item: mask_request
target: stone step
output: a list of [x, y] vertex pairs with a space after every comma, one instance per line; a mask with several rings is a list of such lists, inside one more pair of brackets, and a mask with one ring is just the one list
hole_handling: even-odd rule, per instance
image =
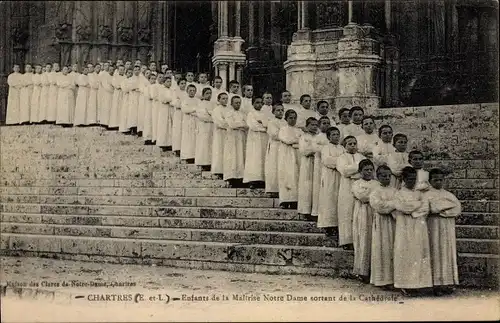
[[70, 205], [95, 205], [140, 206], [176, 206], [180, 207], [185, 206], [220, 207], [240, 207], [279, 208], [279, 200], [274, 198], [254, 197], [214, 197], [208, 196], [188, 197], [166, 196], [124, 196], [70, 195], [0, 195], [0, 203], [15, 203], [51, 205], [69, 204]]
[[161, 179], [95, 179], [87, 178], [85, 179], [21, 179], [1, 180], [0, 187], [48, 187], [65, 188], [84, 187], [105, 188], [110, 187], [133, 188], [219, 188], [224, 188], [228, 186], [227, 182], [217, 179], [169, 179], [165, 180]]
[[19, 223], [7, 223], [1, 222], [1, 233], [8, 233], [32, 234], [43, 235], [101, 237], [122, 238], [127, 239], [131, 238], [138, 239], [195, 241], [218, 242], [224, 242], [248, 244], [271, 244], [299, 246], [321, 246], [336, 247], [336, 241], [320, 233], [290, 232], [256, 231], [238, 230], [227, 230], [191, 228], [139, 227], [96, 226], [92, 225], [70, 225]]
[[181, 164], [178, 159], [176, 159], [167, 164], [129, 164], [118, 166], [110, 163], [107, 165], [99, 165], [86, 163], [86, 162], [76, 166], [70, 165], [52, 165], [48, 163], [36, 165], [30, 164], [32, 165], [21, 166], [17, 164], [13, 165], [2, 165], [0, 170], [2, 173], [1, 178], [3, 178], [3, 172], [7, 177], [13, 173], [19, 173], [22, 178], [29, 177], [33, 177], [34, 173], [42, 172], [49, 178], [54, 178], [60, 173], [83, 173], [91, 177], [95, 174], [110, 172], [117, 174], [168, 172], [184, 171], [189, 172], [201, 172], [201, 168], [193, 164]]
[[[98, 238], [63, 236], [54, 236], [15, 234], [5, 234], [1, 235], [1, 254], [9, 256], [31, 256], [70, 260], [127, 264], [161, 265], [184, 268], [266, 273], [271, 274], [305, 274], [337, 277], [340, 271], [352, 268], [353, 253], [338, 248], [248, 244], [246, 245], [227, 243], [138, 239]], [[458, 257], [460, 285], [498, 288], [500, 280], [497, 275], [499, 256], [490, 254], [459, 253]]]

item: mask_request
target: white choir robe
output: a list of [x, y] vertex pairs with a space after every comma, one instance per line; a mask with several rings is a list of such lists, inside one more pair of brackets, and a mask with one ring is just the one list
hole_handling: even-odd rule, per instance
[[30, 120], [30, 122], [35, 123], [42, 121], [40, 118], [40, 106], [41, 100], [42, 78], [42, 74], [33, 74], [32, 81], [33, 79], [33, 91], [31, 99]]
[[417, 169], [417, 177], [416, 181], [415, 190], [426, 191], [431, 187], [429, 181], [429, 172], [423, 169]]
[[127, 125], [128, 111], [128, 107], [129, 93], [127, 85], [128, 85], [128, 79], [124, 78], [121, 84], [122, 98], [122, 102], [120, 112], [120, 120], [119, 131], [122, 132], [126, 132], [130, 130], [128, 126]]
[[352, 184], [352, 192], [355, 198], [353, 213], [353, 236], [354, 256], [353, 273], [358, 275], [369, 276], [370, 272], [371, 255], [372, 233], [373, 210], [369, 203], [369, 197], [373, 190], [379, 186], [378, 182], [374, 180], [367, 181], [363, 179], [359, 179]]
[[252, 102], [252, 98], [250, 98], [242, 97], [241, 105], [240, 109], [243, 113], [247, 114], [252, 111], [254, 110]]
[[[72, 71], [68, 75], [73, 78], [73, 80], [74, 84], [77, 85], [77, 81], [79, 77], [80, 73]], [[78, 86], [75, 86], [74, 93], [75, 102], [75, 106], [76, 106], [77, 90], [78, 90], [77, 87]]]
[[338, 158], [346, 152], [342, 145], [335, 145], [330, 143], [322, 147], [321, 156], [321, 165], [322, 165], [319, 197], [318, 210], [318, 220], [317, 225], [319, 228], [338, 227], [338, 199], [341, 176], [337, 169], [336, 170]]
[[212, 153], [211, 172], [214, 174], [223, 174], [224, 148], [225, 138], [228, 126], [225, 120], [225, 110], [228, 108], [219, 104], [217, 104], [212, 113], [212, 119], [214, 124], [213, 131]]
[[377, 144], [380, 139], [377, 134], [374, 133], [370, 134], [365, 133], [362, 135], [360, 135], [356, 137], [357, 140], [358, 152], [373, 161], [372, 156], [370, 156], [372, 153], [374, 148]]
[[88, 73], [88, 80], [90, 87], [89, 95], [87, 104], [86, 121], [85, 125], [97, 124], [97, 99], [99, 87], [99, 82], [97, 73]]
[[138, 115], [139, 93], [139, 80], [137, 76], [134, 75], [128, 79], [127, 78], [127, 83], [126, 87], [129, 94], [128, 97], [128, 102], [126, 102], [128, 106], [127, 125], [128, 128], [137, 127], [138, 123]]
[[146, 114], [145, 107], [148, 99], [147, 95], [145, 93], [145, 87], [149, 86], [150, 82], [149, 81], [144, 75], [145, 74], [140, 74], [139, 77], [139, 95], [138, 116], [138, 131], [142, 131], [143, 133]]
[[202, 100], [196, 108], [196, 119], [197, 127], [195, 159], [195, 164], [199, 166], [207, 166], [211, 165], [212, 161], [212, 151], [213, 125], [213, 121], [212, 117], [213, 111], [215, 107], [215, 103], [210, 101]]
[[224, 116], [228, 126], [225, 138], [223, 169], [223, 176], [224, 180], [237, 179], [243, 179], [245, 164], [245, 149], [247, 130], [247, 125], [245, 120], [246, 116], [244, 112], [235, 110], [232, 108], [228, 108], [225, 112]]
[[279, 192], [279, 197], [280, 203], [297, 202], [298, 200], [298, 180], [299, 175], [298, 152], [298, 143], [302, 133], [301, 129], [287, 125], [281, 127], [278, 133], [278, 138], [281, 142], [278, 151], [278, 170]]
[[101, 109], [101, 117], [100, 124], [107, 126], [109, 126], [111, 107], [112, 109], [113, 96], [114, 88], [112, 83], [113, 79], [112, 75], [106, 72], [100, 77], [101, 83], [102, 92]]
[[181, 142], [181, 159], [185, 160], [188, 159], [194, 159], [196, 150], [196, 118], [195, 114], [198, 106], [202, 101], [195, 97], [186, 97], [181, 103], [181, 110], [183, 114], [182, 119]]
[[144, 115], [143, 119], [142, 132], [142, 136], [144, 140], [152, 140], [153, 128], [153, 94], [156, 89], [155, 84], [148, 83], [148, 85], [143, 85], [141, 92], [143, 99], [143, 103], [141, 109]]
[[156, 83], [154, 85], [154, 90], [152, 93], [153, 100], [152, 103], [152, 138], [153, 142], [157, 142], [158, 132], [158, 127], [157, 129], [158, 121], [158, 115], [160, 108], [161, 104], [160, 97], [160, 92], [164, 87], [162, 84]]
[[297, 212], [300, 214], [305, 214], [310, 215], [312, 210], [313, 190], [314, 162], [314, 153], [315, 153], [313, 145], [314, 135], [306, 132], [301, 135], [298, 145], [299, 146], [298, 151], [301, 159], [299, 171], [298, 192], [298, 207]]
[[430, 213], [427, 219], [431, 257], [433, 284], [434, 286], [459, 285], [457, 258], [455, 218], [460, 215], [462, 210], [460, 201], [451, 193], [443, 189], [438, 190], [431, 187], [428, 191], [424, 193], [429, 202], [430, 208]]
[[265, 191], [268, 193], [279, 193], [278, 168], [278, 153], [279, 147], [281, 143], [278, 137], [279, 130], [286, 125], [286, 121], [282, 119], [278, 119], [273, 114], [273, 117], [268, 119], [268, 124], [267, 128], [268, 140], [265, 161]]
[[103, 80], [102, 80], [105, 76], [105, 74], [109, 74], [103, 70], [101, 70], [97, 76], [97, 81], [99, 82], [99, 86], [97, 94], [98, 94], [97, 99], [97, 120], [99, 124], [102, 124], [103, 114], [103, 107], [104, 101], [103, 103], [104, 95], [104, 89], [102, 85]]
[[49, 80], [50, 84], [49, 91], [49, 96], [47, 110], [47, 121], [51, 122], [55, 122], [57, 118], [57, 105], [58, 89], [57, 82], [59, 75], [63, 74], [59, 72], [50, 72], [48, 75]]
[[297, 120], [296, 127], [302, 128], [306, 127], [306, 122], [308, 118], [312, 117], [318, 119], [318, 114], [315, 110], [311, 109], [307, 109], [301, 106], [299, 106], [297, 113]]
[[80, 74], [77, 80], [78, 89], [77, 94], [73, 125], [88, 125], [86, 118], [87, 114], [87, 107], [89, 96], [90, 91], [90, 87], [88, 79], [88, 75]]
[[123, 102], [123, 93], [121, 89], [121, 85], [125, 77], [119, 74], [115, 73], [112, 79], [113, 87], [114, 89], [110, 114], [109, 127], [112, 128], [118, 128], [120, 124], [120, 118]]
[[58, 102], [57, 113], [57, 117], [56, 124], [73, 124], [75, 105], [76, 100], [75, 100], [74, 96], [76, 85], [74, 82], [74, 78], [68, 75], [61, 74], [58, 79], [57, 83], [59, 88], [57, 102]]
[[314, 168], [313, 181], [313, 197], [311, 213], [312, 216], [318, 216], [319, 196], [320, 195], [321, 179], [322, 166], [321, 161], [321, 151], [323, 147], [329, 143], [329, 141], [325, 133], [319, 132], [313, 139], [313, 148], [315, 152], [314, 159], [314, 165], [313, 170]]
[[202, 93], [202, 92], [204, 88], [210, 88], [212, 91], [212, 98], [213, 96], [213, 89], [210, 85], [209, 83], [202, 84], [200, 83], [195, 83], [195, 85], [197, 89], [195, 96], [201, 100], [203, 96]]
[[338, 203], [337, 207], [338, 211], [339, 241], [339, 245], [353, 244], [353, 215], [355, 198], [352, 192], [352, 183], [356, 180], [360, 178], [358, 171], [359, 162], [364, 159], [364, 156], [358, 153], [352, 154], [347, 152], [337, 158], [337, 169], [341, 175], [339, 190]]
[[387, 165], [391, 170], [392, 173], [391, 178], [391, 186], [397, 189], [401, 189], [401, 172], [404, 167], [411, 166], [408, 161], [408, 152], [394, 152], [389, 154], [387, 158]]
[[158, 96], [160, 103], [158, 108], [157, 127], [156, 125], [157, 133], [156, 146], [161, 147], [166, 147], [171, 145], [168, 133], [170, 126], [168, 123], [170, 111], [170, 107], [173, 97], [171, 89], [161, 85], [158, 89]]
[[265, 162], [268, 139], [267, 130], [267, 115], [262, 110], [258, 111], [253, 108], [247, 115], [246, 120], [248, 128], [248, 134], [246, 144], [246, 154], [244, 176], [243, 182], [247, 183], [255, 181], [265, 181]]
[[382, 165], [387, 165], [389, 153], [390, 154], [396, 151], [392, 143], [386, 143], [381, 140], [379, 140], [373, 148], [372, 152], [374, 165], [375, 165], [375, 169]]
[[343, 126], [341, 132], [341, 140], [342, 140], [348, 136], [352, 136], [357, 137], [362, 135], [366, 133], [365, 132], [361, 127], [361, 125], [357, 125], [353, 123], [350, 123], [350, 124]]
[[23, 87], [21, 88], [20, 99], [20, 123], [26, 122], [30, 122], [31, 106], [31, 99], [33, 92], [33, 73], [24, 73], [22, 76], [22, 81]]
[[270, 119], [274, 119], [275, 117], [273, 113], [272, 112], [272, 105], [263, 105], [261, 111], [264, 112], [267, 117], [268, 121]]
[[15, 72], [8, 75], [7, 81], [9, 88], [7, 106], [6, 124], [20, 124], [20, 98], [21, 90], [23, 86], [23, 74]]
[[183, 114], [181, 108], [181, 103], [187, 98], [187, 94], [179, 88], [176, 91], [176, 99], [174, 103], [174, 108], [175, 108], [173, 117], [172, 128], [172, 147], [173, 151], [181, 151], [182, 129]]
[[370, 205], [374, 211], [373, 216], [371, 254], [371, 263], [370, 283], [376, 286], [392, 285], [394, 281], [394, 244], [395, 220], [391, 214], [394, 210], [394, 204], [392, 200], [397, 191], [394, 187], [378, 185], [372, 192], [369, 197]]
[[429, 211], [429, 202], [425, 195], [420, 191], [410, 190], [403, 186], [394, 196], [394, 201], [395, 211], [392, 213], [396, 220], [395, 238], [394, 245], [394, 287], [413, 289], [433, 287], [429, 236], [427, 222], [427, 218]]
[[40, 97], [40, 121], [46, 121], [47, 119], [48, 108], [49, 100], [50, 82], [49, 77], [49, 73], [42, 73], [42, 78], [41, 76], [42, 83], [42, 87]]

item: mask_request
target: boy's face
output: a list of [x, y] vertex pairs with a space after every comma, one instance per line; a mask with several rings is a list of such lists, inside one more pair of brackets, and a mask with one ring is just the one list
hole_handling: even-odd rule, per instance
[[262, 109], [263, 103], [262, 99], [260, 98], [256, 98], [253, 105], [255, 110], [260, 111]]
[[350, 122], [350, 120], [349, 111], [344, 111], [340, 116], [341, 123], [344, 124], [349, 124]]
[[231, 93], [235, 94], [237, 93], [239, 89], [239, 85], [237, 84], [232, 84], [230, 88]]
[[144, 75], [148, 80], [151, 75], [151, 71], [150, 70], [146, 70], [144, 73]]
[[338, 145], [340, 140], [340, 132], [338, 131], [332, 131], [329, 136], [328, 138], [331, 144]]
[[123, 65], [123, 60], [117, 60], [116, 65], [119, 66]]
[[74, 72], [78, 72], [78, 65], [77, 64], [73, 64], [71, 68], [72, 71]]
[[164, 72], [165, 76], [172, 78], [173, 76], [173, 72], [172, 70], [166, 69]]
[[127, 69], [126, 76], [128, 78], [132, 77], [133, 73], [133, 71], [129, 69], [128, 71]]
[[[148, 71], [148, 67], [146, 65], [142, 65], [140, 70], [141, 72], [141, 73], [145, 74], [146, 71]], [[149, 70], [150, 72], [152, 71], [150, 70]]]
[[220, 89], [222, 86], [222, 80], [217, 78], [217, 79], [214, 80], [214, 87], [218, 89]]
[[207, 82], [207, 75], [205, 74], [200, 74], [198, 78], [199, 83], [204, 84]]
[[357, 152], [357, 142], [355, 138], [350, 138], [345, 141], [345, 148], [347, 152], [353, 154]]
[[186, 78], [188, 82], [193, 82], [194, 78], [194, 73], [190, 72], [189, 71], [186, 75]]
[[254, 87], [246, 85], [248, 86], [245, 86], [244, 94], [246, 98], [252, 98], [253, 94], [253, 88]]
[[69, 68], [66, 66], [64, 66], [62, 71], [63, 75], [67, 75], [69, 72]]
[[375, 124], [373, 120], [371, 119], [366, 119], [362, 121], [362, 129], [368, 134], [372, 134], [375, 128]]
[[156, 67], [157, 69], [156, 64], [157, 63], [152, 63], [150, 64], [150, 68], [152, 71], [156, 71]]
[[371, 165], [367, 165], [363, 167], [361, 171], [361, 175], [364, 180], [369, 180], [373, 179], [373, 177], [374, 167]]
[[104, 71], [107, 71], [109, 68], [109, 63], [104, 63], [103, 68]]
[[182, 78], [182, 74], [178, 73], [174, 75], [174, 77], [177, 82]]
[[151, 74], [149, 78], [150, 84], [154, 84], [156, 81], [157, 77], [155, 75]]
[[223, 106], [227, 106], [228, 100], [228, 96], [224, 94], [224, 95], [221, 96], [219, 100], [219, 103]]
[[88, 75], [88, 68], [86, 67], [84, 67], [82, 72], [84, 75]]
[[444, 180], [444, 175], [440, 174], [435, 174], [429, 181], [432, 187], [439, 190], [443, 188]]
[[179, 87], [181, 90], [185, 90], [186, 88], [187, 82], [184, 80], [179, 83]]
[[[51, 65], [46, 65], [45, 68], [46, 73], [47, 72], [51, 72], [52, 68]], [[17, 66], [18, 70], [16, 71], [19, 71], [19, 66]]]
[[394, 146], [398, 152], [405, 152], [407, 148], [407, 139], [405, 138], [398, 138], [395, 143]]
[[94, 68], [93, 65], [90, 64], [87, 66], [88, 70], [89, 73], [93, 73], [94, 72]]
[[377, 175], [378, 180], [381, 184], [383, 186], [389, 186], [391, 177], [391, 172], [388, 170], [382, 169], [384, 170], [380, 170]]
[[164, 74], [159, 74], [157, 78], [158, 82], [158, 83], [163, 84], [165, 80], [164, 76], [162, 75]]
[[114, 67], [112, 66], [111, 65], [108, 69], [109, 74], [112, 75], [114, 72]]
[[13, 71], [17, 73], [20, 72], [20, 66], [18, 65], [14, 65], [13, 67]]
[[284, 114], [284, 107], [281, 105], [279, 105], [275, 107], [274, 112], [275, 117], [279, 119], [282, 119]]
[[96, 65], [94, 69], [95, 71], [95, 73], [99, 73], [101, 69], [101, 66], [100, 65]]
[[415, 174], [408, 174], [406, 179], [404, 179], [404, 186], [409, 189], [413, 189], [414, 188], [416, 183], [416, 179], [417, 175]]
[[25, 73], [32, 73], [32, 66], [30, 65], [26, 65], [25, 68]]
[[208, 101], [210, 100], [212, 95], [212, 91], [211, 90], [207, 90], [203, 95], [203, 98]]
[[263, 99], [263, 103], [266, 105], [272, 105], [272, 102], [273, 98], [271, 94], [264, 94]]
[[58, 72], [60, 71], [60, 67], [59, 64], [55, 63], [53, 65], [53, 71]]
[[361, 124], [362, 120], [364, 116], [364, 114], [363, 112], [359, 110], [355, 110], [352, 115], [352, 120], [354, 124]]
[[325, 133], [326, 132], [329, 127], [330, 129], [331, 123], [329, 119], [323, 119], [319, 121], [321, 122], [320, 123], [319, 128], [321, 132]]
[[42, 67], [37, 65], [35, 68], [35, 73], [40, 74], [41, 74], [42, 70]]
[[380, 137], [384, 143], [389, 143], [392, 141], [393, 133], [392, 129], [387, 127], [383, 127], [385, 128], [382, 128], [380, 133]]
[[240, 109], [241, 103], [241, 99], [239, 98], [234, 98], [231, 103], [231, 104], [234, 109], [234, 110], [238, 111]]
[[282, 102], [284, 103], [288, 103], [286, 104], [290, 103], [291, 99], [291, 93], [289, 92], [283, 92], [282, 95]]
[[289, 115], [286, 119], [288, 125], [291, 126], [295, 126], [296, 124], [297, 119], [297, 115], [294, 113], [290, 114]]
[[141, 67], [138, 66], [134, 67], [133, 73], [136, 77], [137, 76], [140, 74], [140, 68]]
[[124, 70], [124, 66], [121, 65], [118, 67], [118, 71], [119, 75], [124, 75], [125, 69]]
[[409, 162], [412, 166], [413, 168], [417, 169], [421, 169], [423, 166], [424, 160], [423, 155], [419, 154], [413, 154]]
[[329, 108], [327, 103], [322, 103], [318, 106], [317, 110], [320, 115], [324, 116], [328, 114], [328, 112]]
[[315, 121], [311, 121], [308, 125], [307, 127], [308, 131], [312, 134], [316, 134], [318, 131], [318, 123], [315, 119]]
[[131, 61], [127, 61], [125, 64], [125, 69], [127, 70], [131, 67], [132, 63]]
[[170, 88], [172, 84], [172, 79], [170, 78], [166, 78], [164, 83], [165, 87]]
[[303, 98], [301, 105], [306, 109], [310, 109], [311, 105], [311, 99], [310, 97], [307, 97]]
[[191, 98], [195, 96], [196, 92], [196, 88], [191, 86], [191, 87], [188, 88], [187, 91], [188, 94]]

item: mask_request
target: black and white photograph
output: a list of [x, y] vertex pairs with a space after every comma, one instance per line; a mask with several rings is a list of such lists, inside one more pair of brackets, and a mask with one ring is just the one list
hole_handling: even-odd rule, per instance
[[500, 319], [499, 102], [499, 2], [495, 0], [452, 0], [206, 1], [0, 1], [0, 289], [2, 322], [274, 322], [303, 321], [451, 321]]

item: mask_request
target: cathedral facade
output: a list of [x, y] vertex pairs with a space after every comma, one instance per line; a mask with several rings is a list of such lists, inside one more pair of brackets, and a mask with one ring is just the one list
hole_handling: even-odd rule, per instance
[[5, 120], [7, 93], [6, 78], [15, 64], [58, 62], [68, 64], [121, 59], [138, 59], [166, 64], [180, 71], [208, 72], [221, 76], [226, 84], [233, 79], [253, 84], [258, 95], [267, 89], [276, 94], [287, 88], [297, 100], [301, 94], [308, 93], [316, 100], [327, 99], [336, 109], [358, 103], [370, 108], [498, 102], [498, 2], [493, 0], [459, 0], [283, 1], [36, 1], [0, 2], [0, 95], [1, 121]]

